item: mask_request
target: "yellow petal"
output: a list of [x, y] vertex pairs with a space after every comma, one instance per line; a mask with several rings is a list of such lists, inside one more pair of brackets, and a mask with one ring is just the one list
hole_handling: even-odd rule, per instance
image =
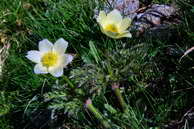
[[125, 32], [127, 33], [119, 34], [117, 37], [117, 39], [125, 37], [129, 38], [133, 37], [132, 36], [130, 32]]
[[107, 14], [107, 19], [106, 19], [108, 23], [112, 24], [113, 23], [117, 24], [121, 22], [122, 21], [122, 17], [120, 13], [117, 9], [114, 9], [114, 10]]
[[99, 16], [97, 18], [97, 22], [102, 25], [103, 25], [106, 19], [106, 13], [104, 11], [100, 11]]
[[102, 28], [101, 30], [102, 32], [109, 37], [116, 39], [118, 34], [118, 33], [111, 32], [109, 31], [104, 31]]
[[131, 24], [131, 19], [129, 18], [124, 18], [120, 23], [118, 28], [120, 33], [121, 32], [122, 32], [126, 30]]

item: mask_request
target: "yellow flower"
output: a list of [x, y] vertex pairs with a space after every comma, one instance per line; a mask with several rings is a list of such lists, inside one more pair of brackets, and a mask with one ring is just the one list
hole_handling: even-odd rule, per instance
[[97, 21], [99, 24], [102, 32], [106, 35], [112, 38], [117, 39], [125, 37], [127, 37], [131, 38], [132, 37], [131, 33], [126, 29], [130, 26], [131, 22], [131, 19], [129, 18], [122, 18], [121, 14], [120, 13], [117, 9], [115, 9], [109, 13], [106, 15], [107, 14], [103, 11], [100, 11], [98, 18], [97, 16]]
[[59, 77], [63, 75], [63, 68], [67, 66], [73, 59], [73, 56], [69, 54], [64, 54], [65, 50], [66, 51], [68, 44], [69, 43], [62, 38], [61, 38], [57, 40], [54, 45], [49, 41], [50, 40], [45, 39], [39, 42], [39, 51], [35, 50], [28, 51], [27, 55], [26, 57], [30, 60], [35, 63], [37, 63], [34, 68], [34, 72], [37, 74], [44, 74], [49, 73], [54, 76], [57, 77]]

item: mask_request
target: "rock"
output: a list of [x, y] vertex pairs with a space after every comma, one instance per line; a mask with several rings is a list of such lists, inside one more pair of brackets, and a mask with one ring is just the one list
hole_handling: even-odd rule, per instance
[[138, 36], [144, 32], [146, 31], [144, 30], [149, 30], [148, 33], [149, 34], [156, 34], [158, 30], [158, 32], [160, 32], [164, 30], [167, 30], [171, 28], [171, 25], [175, 25], [180, 23], [180, 20], [176, 19], [178, 18], [177, 8], [176, 10], [174, 7], [167, 5], [165, 5], [153, 4], [142, 13], [138, 13], [136, 17], [133, 22], [131, 29], [132, 27], [132, 29], [137, 31], [136, 35]]
[[[103, 10], [107, 13], [113, 10], [114, 9], [116, 9], [120, 11], [123, 15], [131, 18], [132, 19], [137, 15], [136, 12], [139, 8], [139, 0], [106, 0], [108, 1], [104, 2]], [[95, 16], [93, 17], [97, 17], [99, 13], [100, 10], [97, 7], [95, 10]], [[99, 5], [98, 0], [96, 1], [97, 5]]]
[[132, 18], [136, 15], [136, 12], [139, 8], [139, 0], [110, 0], [108, 1], [112, 4], [112, 8], [116, 8], [117, 9], [121, 12], [122, 12], [124, 16], [128, 16]]

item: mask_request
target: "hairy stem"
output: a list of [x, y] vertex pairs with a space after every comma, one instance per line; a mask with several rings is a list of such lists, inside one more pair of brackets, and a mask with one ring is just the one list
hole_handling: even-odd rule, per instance
[[114, 92], [118, 100], [120, 105], [121, 105], [123, 112], [127, 112], [127, 105], [124, 100], [119, 88], [119, 84], [117, 83], [113, 83], [112, 85], [112, 89]]
[[100, 121], [105, 128], [111, 128], [111, 127], [108, 122], [104, 119], [103, 115], [98, 111], [99, 110], [95, 108], [92, 103], [91, 99], [87, 99], [85, 104], [88, 110], [93, 113], [96, 118]]

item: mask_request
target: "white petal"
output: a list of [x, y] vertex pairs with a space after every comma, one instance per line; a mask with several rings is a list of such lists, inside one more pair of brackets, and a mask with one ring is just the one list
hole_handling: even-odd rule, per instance
[[65, 67], [70, 63], [72, 62], [73, 58], [73, 56], [69, 54], [64, 54], [64, 61], [63, 66]]
[[64, 53], [66, 51], [68, 44], [69, 43], [62, 38], [58, 39], [55, 43], [53, 48], [55, 49], [53, 50], [59, 53]]
[[26, 57], [30, 60], [35, 63], [39, 63], [41, 59], [41, 57], [40, 52], [35, 50], [30, 50], [32, 51], [28, 51]]
[[45, 52], [52, 51], [53, 45], [48, 39], [45, 39], [39, 42], [39, 48], [40, 52]]
[[119, 23], [122, 21], [122, 17], [120, 13], [117, 9], [115, 9], [108, 14], [107, 15], [107, 20], [106, 18], [107, 22], [112, 23], [118, 24]]
[[51, 67], [50, 69], [49, 67], [49, 72], [52, 76], [57, 77], [59, 77], [63, 75], [63, 67]]
[[37, 74], [44, 74], [48, 73], [47, 68], [42, 66], [41, 64], [36, 64], [34, 68], [34, 73]]

